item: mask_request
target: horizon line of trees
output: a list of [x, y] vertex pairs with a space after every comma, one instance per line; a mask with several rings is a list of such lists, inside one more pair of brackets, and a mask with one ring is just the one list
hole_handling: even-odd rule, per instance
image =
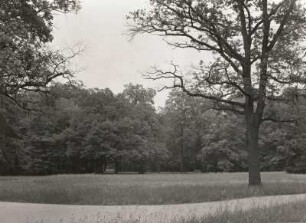
[[[3, 129], [4, 125], [0, 126], [0, 175], [41, 175], [71, 173], [104, 173], [110, 170], [115, 173], [124, 172], [136, 172], [140, 173], [151, 172], [224, 172], [247, 171], [247, 153], [243, 120], [235, 114], [213, 110], [211, 102], [198, 98], [191, 98], [178, 90], [172, 90], [169, 95], [164, 108], [159, 112], [155, 111], [153, 99], [156, 93], [153, 89], [145, 89], [142, 85], [127, 84], [121, 94], [115, 94], [109, 89], [87, 89], [80, 85], [61, 84], [57, 83], [52, 85], [50, 89], [50, 95], [38, 94], [31, 92], [25, 94], [21, 100], [27, 101], [31, 98], [32, 107], [40, 110], [32, 111], [23, 110], [1, 98], [1, 112], [13, 129]], [[305, 131], [305, 99], [301, 98], [294, 108], [299, 111], [298, 123], [278, 123], [266, 122], [261, 129], [260, 148], [260, 167], [262, 171], [284, 171], [298, 173], [306, 173]], [[293, 110], [292, 104], [279, 103], [270, 107], [270, 112], [285, 115]]]

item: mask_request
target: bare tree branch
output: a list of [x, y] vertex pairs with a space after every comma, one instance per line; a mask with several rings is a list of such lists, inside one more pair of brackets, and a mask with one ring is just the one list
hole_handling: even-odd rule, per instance
[[190, 96], [199, 97], [207, 99], [214, 100], [220, 102], [225, 103], [243, 108], [244, 107], [244, 103], [242, 103], [228, 99], [224, 98], [228, 95], [221, 95], [220, 97], [212, 95], [199, 92], [195, 92], [191, 90], [187, 89], [184, 80], [182, 76], [177, 74], [178, 70], [177, 71], [178, 66], [173, 64], [172, 63], [173, 69], [172, 71], [164, 71], [154, 68], [154, 72], [148, 72], [148, 75], [144, 75], [146, 79], [154, 80], [169, 79], [173, 79], [174, 81], [172, 86], [163, 87], [162, 89], [180, 88], [185, 93]]

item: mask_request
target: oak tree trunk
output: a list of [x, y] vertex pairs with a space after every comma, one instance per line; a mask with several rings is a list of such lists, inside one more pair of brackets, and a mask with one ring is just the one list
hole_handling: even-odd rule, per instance
[[[184, 160], [184, 125], [185, 121], [184, 120], [181, 124], [180, 129], [180, 138], [181, 136], [180, 145], [181, 143], [180, 148], [180, 154], [178, 155], [180, 155], [179, 159], [180, 157], [180, 173], [184, 173], [185, 169]], [[184, 111], [183, 114], [184, 116]]]
[[247, 125], [247, 135], [246, 133], [247, 140], [248, 160], [249, 181], [249, 186], [257, 186], [261, 185], [260, 163], [259, 156], [258, 139], [259, 141], [259, 126], [250, 124], [251, 125]]

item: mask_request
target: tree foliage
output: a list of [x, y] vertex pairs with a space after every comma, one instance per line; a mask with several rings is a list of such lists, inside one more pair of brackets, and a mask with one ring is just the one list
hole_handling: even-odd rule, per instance
[[[191, 98], [177, 90], [171, 91], [165, 107], [160, 113], [156, 112], [151, 102], [151, 97], [141, 103], [134, 103], [126, 93], [133, 89], [142, 89], [141, 92], [150, 95], [151, 89], [146, 89], [139, 85], [128, 85], [120, 94], [114, 94], [110, 89], [86, 89], [82, 85], [74, 86], [67, 84], [56, 84], [51, 87], [50, 91], [54, 97], [27, 93], [40, 108], [40, 112], [30, 112], [11, 105], [5, 116], [9, 118], [9, 126], [12, 126], [20, 137], [18, 140], [6, 136], [1, 138], [0, 162], [1, 174], [33, 174], [37, 175], [67, 173], [103, 173], [110, 170], [114, 172], [129, 171], [143, 173], [147, 171], [161, 171], [188, 172], [192, 171], [217, 172], [247, 171], [247, 152], [244, 134], [244, 121], [240, 119], [238, 115], [214, 110], [213, 104], [208, 101], [197, 98]], [[259, 141], [260, 153], [260, 169], [266, 171], [274, 171], [305, 172], [304, 102], [301, 98], [295, 109], [290, 105], [291, 112], [296, 109], [298, 118], [297, 125], [293, 123], [281, 123], [267, 122], [263, 124]], [[284, 111], [284, 106], [274, 106], [273, 110], [279, 117]]]
[[79, 3], [75, 0], [58, 0], [52, 1], [42, 0], [44, 1], [28, 0], [24, 1], [18, 0], [9, 1], [5, 0], [0, 2], [0, 95], [8, 98], [15, 102], [18, 102], [18, 95], [26, 91], [40, 92], [44, 92], [48, 84], [57, 77], [64, 77], [69, 78], [72, 74], [68, 67], [68, 62], [70, 58], [75, 56], [76, 53], [71, 53], [71, 55], [65, 55], [58, 51], [55, 51], [48, 48], [48, 43], [52, 42], [53, 38], [52, 32], [53, 28], [54, 12], [68, 12], [79, 8]]

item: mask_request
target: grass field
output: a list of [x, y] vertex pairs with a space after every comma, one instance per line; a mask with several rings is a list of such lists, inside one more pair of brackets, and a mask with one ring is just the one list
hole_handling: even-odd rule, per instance
[[233, 213], [228, 212], [220, 210], [218, 214], [214, 216], [208, 216], [201, 219], [198, 219], [194, 217], [179, 220], [172, 223], [247, 223], [277, 223], [284, 222], [282, 223], [288, 222], [286, 223], [293, 222], [298, 223], [306, 222], [306, 202], [297, 202], [294, 203], [267, 208], [256, 208], [251, 210], [245, 211], [238, 210]]
[[142, 175], [132, 174], [110, 175], [63, 175], [32, 177], [0, 177], [0, 201], [25, 202], [59, 204], [80, 204], [115, 205], [138, 204], [168, 204], [191, 203], [232, 199], [255, 196], [273, 195], [306, 193], [306, 175], [287, 174], [282, 172], [275, 173], [262, 173], [263, 183], [263, 188], [249, 188], [247, 185], [248, 173], [198, 174], [148, 174]]

